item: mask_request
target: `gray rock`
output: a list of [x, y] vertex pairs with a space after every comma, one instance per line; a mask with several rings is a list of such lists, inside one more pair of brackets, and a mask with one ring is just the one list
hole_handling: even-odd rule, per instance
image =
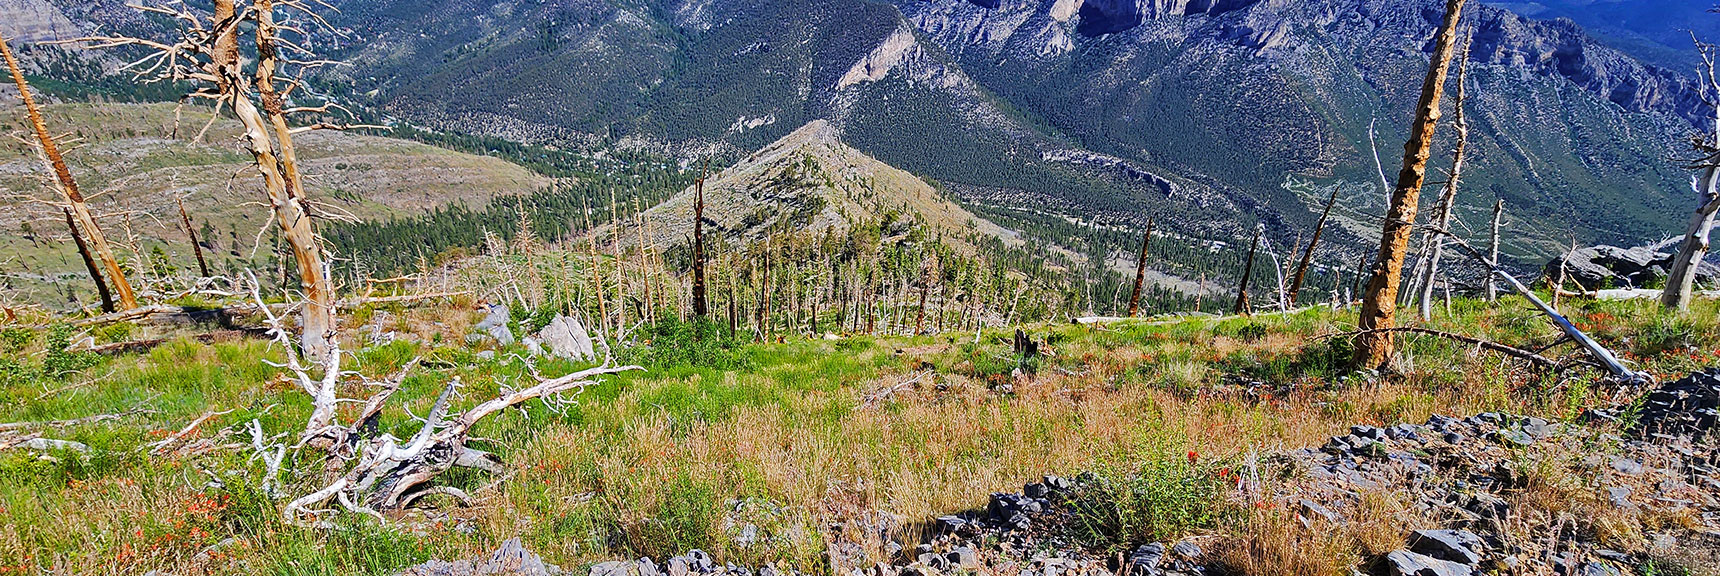
[[1174, 553], [1187, 560], [1193, 561], [1198, 559], [1202, 554], [1201, 548], [1193, 542], [1189, 541], [1182, 541], [1171, 547]]
[[[1659, 245], [1629, 248], [1600, 245], [1576, 250], [1551, 261], [1545, 266], [1544, 273], [1550, 278], [1557, 277], [1562, 263], [1566, 278], [1579, 284], [1586, 290], [1614, 288], [1642, 287], [1664, 277], [1675, 259], [1675, 254], [1660, 251], [1664, 246]], [[1697, 269], [1697, 282], [1704, 285], [1711, 284], [1720, 278], [1720, 269], [1711, 264], [1703, 263]]]
[[588, 331], [578, 320], [565, 316], [557, 316], [537, 334], [536, 338], [542, 342], [547, 353], [555, 357], [577, 361], [587, 361], [595, 359], [593, 341]]
[[539, 557], [525, 548], [520, 540], [516, 538], [505, 542], [494, 552], [485, 558], [446, 562], [434, 560], [406, 569], [397, 576], [557, 576], [563, 573], [557, 566], [547, 564]]
[[1466, 530], [1417, 530], [1410, 536], [1411, 551], [1442, 560], [1473, 566], [1479, 564], [1482, 559], [1480, 551], [1484, 550], [1484, 543], [1479, 536]]
[[1320, 504], [1307, 499], [1301, 499], [1298, 503], [1299, 508], [1306, 516], [1317, 516], [1331, 523], [1339, 523], [1344, 519], [1336, 513], [1324, 506]]
[[759, 530], [755, 524], [748, 523], [744, 525], [734, 539], [735, 544], [743, 549], [751, 546], [757, 542]]
[[948, 515], [936, 518], [936, 526], [944, 533], [952, 533], [961, 529], [967, 525], [968, 521], [959, 516]]
[[946, 555], [950, 564], [956, 567], [966, 569], [975, 569], [979, 567], [979, 559], [977, 550], [968, 546], [961, 546], [954, 549]]
[[1153, 575], [1158, 573], [1158, 569], [1165, 556], [1166, 548], [1163, 544], [1151, 543], [1139, 547], [1129, 556], [1129, 564], [1132, 574], [1143, 575]]
[[1577, 572], [1577, 576], [1622, 576], [1621, 570], [1608, 563], [1598, 562], [1589, 562], [1582, 565]]
[[1614, 470], [1620, 473], [1628, 475], [1640, 475], [1643, 471], [1643, 464], [1637, 461], [1627, 458], [1619, 457], [1612, 460], [1611, 465]]
[[707, 552], [697, 549], [688, 550], [686, 557], [690, 568], [694, 571], [700, 573], [708, 573], [713, 571], [715, 567], [712, 559]]
[[1630, 498], [1632, 491], [1629, 487], [1609, 487], [1607, 490], [1608, 501], [1614, 506], [1621, 509], [1629, 510], [1633, 510], [1637, 508]]
[[647, 557], [642, 557], [635, 562], [638, 576], [660, 576], [660, 570], [654, 561]]
[[1527, 419], [1525, 423], [1522, 427], [1523, 431], [1538, 439], [1545, 439], [1554, 436], [1558, 432], [1557, 427], [1540, 418], [1531, 417]]
[[485, 333], [496, 340], [500, 346], [512, 345], [516, 340], [507, 325], [510, 319], [510, 312], [508, 307], [497, 304], [489, 305], [486, 317], [474, 326], [475, 330]]
[[1495, 441], [1510, 447], [1526, 447], [1534, 444], [1535, 438], [1523, 430], [1517, 429], [1501, 429], [1494, 432], [1490, 437]]
[[1465, 565], [1434, 558], [1406, 550], [1399, 550], [1387, 554], [1385, 558], [1389, 573], [1395, 576], [1472, 576], [1475, 572], [1473, 568]]
[[593, 565], [590, 570], [589, 576], [631, 576], [634, 563], [621, 561], [609, 561]]

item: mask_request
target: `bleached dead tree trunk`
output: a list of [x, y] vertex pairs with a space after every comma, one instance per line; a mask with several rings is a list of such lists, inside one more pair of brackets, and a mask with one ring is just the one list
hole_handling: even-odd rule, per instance
[[[1502, 225], [1504, 210], [1504, 199], [1498, 199], [1495, 205], [1491, 222], [1491, 228], [1489, 248], [1489, 263], [1496, 268], [1499, 264], [1500, 252], [1500, 233]], [[1494, 302], [1498, 295], [1498, 288], [1493, 276], [1488, 274], [1486, 284], [1486, 298], [1488, 302]]]
[[1710, 247], [1709, 235], [1715, 223], [1716, 213], [1720, 211], [1720, 149], [1720, 82], [1715, 79], [1716, 56], [1720, 49], [1714, 45], [1695, 41], [1703, 66], [1698, 70], [1702, 85], [1700, 93], [1705, 104], [1712, 109], [1713, 133], [1692, 137], [1692, 145], [1700, 156], [1690, 167], [1701, 170], [1700, 176], [1693, 178], [1692, 187], [1702, 199], [1699, 207], [1692, 215], [1678, 254], [1670, 271], [1661, 299], [1663, 307], [1682, 312], [1688, 310], [1693, 294], [1696, 274]]
[[[132, 8], [148, 14], [165, 16], [179, 22], [179, 37], [167, 42], [127, 37], [96, 36], [73, 40], [97, 48], [128, 46], [147, 48], [149, 54], [125, 66], [146, 81], [188, 81], [202, 85], [189, 96], [208, 99], [231, 110], [243, 126], [243, 140], [260, 175], [272, 217], [293, 256], [304, 301], [300, 321], [302, 352], [315, 361], [330, 352], [334, 326], [334, 292], [320, 242], [316, 237], [299, 168], [293, 135], [311, 130], [349, 128], [324, 122], [292, 128], [288, 118], [298, 114], [325, 114], [339, 106], [289, 107], [287, 103], [293, 92], [303, 87], [302, 77], [308, 71], [330, 63], [311, 53], [312, 29], [332, 30], [320, 17], [300, 0], [253, 0], [242, 5], [233, 0], [212, 0], [209, 12], [195, 11], [182, 2], [171, 2], [160, 5], [132, 4]], [[241, 43], [239, 34], [248, 24], [255, 32], [251, 43]], [[251, 57], [240, 55], [244, 44], [256, 51]], [[298, 36], [295, 41], [282, 38], [288, 33]], [[280, 24], [278, 11], [289, 13]], [[284, 68], [297, 68], [290, 75]]]
[[1424, 182], [1434, 134], [1440, 114], [1439, 106], [1456, 42], [1457, 27], [1465, 0], [1447, 0], [1445, 18], [1436, 34], [1434, 48], [1409, 139], [1406, 143], [1403, 163], [1382, 230], [1382, 238], [1375, 266], [1365, 294], [1358, 324], [1364, 335], [1358, 338], [1352, 365], [1360, 369], [1376, 369], [1384, 367], [1393, 354], [1394, 342], [1391, 332], [1378, 331], [1395, 327], [1398, 290], [1402, 280], [1402, 268], [1415, 222], [1421, 188]]
[[[56, 141], [49, 132], [17, 60], [4, 38], [0, 36], [0, 56], [3, 56], [13, 81], [19, 92], [38, 142], [38, 149], [48, 163], [55, 177], [63, 201], [77, 223], [71, 231], [75, 238], [81, 232], [88, 236], [87, 252], [99, 261], [118, 296], [120, 310], [137, 309], [138, 303], [133, 290], [117, 261], [110, 246], [96, 221], [60, 153]], [[98, 287], [98, 292], [107, 292], [102, 278], [99, 274], [92, 274], [92, 279]]]
[[[1449, 230], [1455, 205], [1455, 198], [1464, 168], [1468, 137], [1468, 125], [1464, 110], [1466, 100], [1467, 58], [1470, 40], [1466, 40], [1464, 47], [1458, 54], [1458, 74], [1454, 105], [1454, 121], [1456, 140], [1453, 151], [1453, 164], [1447, 181], [1435, 209], [1434, 224], [1439, 230]], [[1418, 305], [1419, 318], [1424, 322], [1431, 320], [1432, 304], [1434, 297], [1434, 283], [1438, 276], [1440, 263], [1446, 241], [1443, 235], [1429, 234], [1423, 237], [1429, 248], [1425, 264], [1422, 268], [1422, 277], [1418, 285], [1420, 291]]]

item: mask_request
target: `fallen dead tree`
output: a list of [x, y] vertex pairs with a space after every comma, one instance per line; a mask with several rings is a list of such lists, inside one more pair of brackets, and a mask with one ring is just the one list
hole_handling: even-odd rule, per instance
[[[416, 359], [381, 382], [342, 368], [345, 355], [336, 339], [330, 339], [329, 351], [317, 365], [306, 365], [282, 318], [253, 291], [256, 310], [263, 314], [275, 342], [285, 347], [285, 362], [275, 365], [288, 371], [293, 383], [312, 398], [313, 410], [302, 430], [267, 434], [257, 419], [245, 425], [254, 459], [264, 462], [264, 490], [278, 497], [277, 479], [288, 452], [297, 453], [299, 462], [322, 462], [316, 490], [292, 498], [281, 510], [288, 522], [305, 527], [333, 527], [329, 514], [341, 510], [385, 520], [383, 512], [405, 508], [424, 496], [443, 493], [465, 503], [467, 495], [455, 487], [433, 484], [440, 475], [458, 466], [498, 473], [504, 470], [498, 457], [468, 446], [471, 429], [488, 416], [538, 399], [556, 411], [571, 405], [586, 387], [596, 384], [599, 376], [643, 369], [637, 366], [615, 366], [607, 359], [603, 365], [555, 378], [534, 377], [535, 385], [515, 390], [503, 389], [498, 395], [459, 413], [453, 405], [462, 383], [455, 377], [444, 386], [415, 434], [405, 440], [381, 431], [380, 418], [395, 393], [418, 363]], [[342, 419], [340, 405], [362, 406], [350, 419]], [[346, 390], [367, 390], [368, 397], [342, 397]]]
[[1462, 239], [1443, 228], [1427, 227], [1432, 232], [1449, 238], [1453, 244], [1487, 269], [1491, 275], [1505, 281], [1513, 290], [1528, 300], [1557, 325], [1567, 338], [1580, 344], [1613, 378], [1621, 383], [1643, 384], [1652, 383], [1652, 376], [1632, 370], [1619, 361], [1610, 351], [1588, 336], [1550, 305], [1542, 300], [1516, 278], [1501, 268], [1497, 262], [1486, 257]]
[[1352, 338], [1369, 334], [1392, 333], [1408, 333], [1440, 337], [1526, 361], [1538, 369], [1551, 370], [1559, 367], [1559, 363], [1536, 352], [1498, 343], [1449, 332], [1417, 327], [1394, 327], [1392, 328], [1352, 332], [1334, 335], [1334, 337], [1347, 337]]

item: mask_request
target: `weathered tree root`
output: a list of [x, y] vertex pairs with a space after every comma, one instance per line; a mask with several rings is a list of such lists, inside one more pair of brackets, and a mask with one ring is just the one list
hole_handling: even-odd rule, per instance
[[[416, 434], [405, 441], [377, 430], [380, 413], [419, 361], [415, 359], [385, 381], [375, 382], [342, 368], [343, 352], [336, 338], [327, 338], [329, 349], [315, 374], [302, 360], [282, 320], [253, 292], [256, 308], [266, 317], [270, 334], [286, 349], [285, 362], [277, 365], [289, 371], [298, 386], [312, 398], [313, 410], [293, 449], [310, 449], [324, 454], [325, 471], [332, 480], [322, 488], [292, 500], [281, 511], [289, 522], [306, 527], [333, 527], [320, 508], [332, 500], [345, 511], [384, 520], [383, 511], [398, 510], [429, 494], [446, 494], [463, 501], [470, 499], [460, 490], [430, 485], [435, 478], [457, 466], [504, 473], [503, 463], [494, 455], [466, 446], [471, 428], [488, 416], [539, 398], [553, 407], [569, 404], [585, 387], [595, 384], [598, 376], [640, 370], [640, 366], [613, 366], [609, 363], [556, 378], [537, 378], [536, 385], [521, 390], [507, 391], [457, 415], [450, 413], [452, 401], [462, 383], [455, 377], [441, 391]], [[254, 424], [252, 449], [271, 465], [265, 483], [271, 483], [278, 468], [283, 445], [271, 445]], [[372, 392], [366, 399], [340, 398], [340, 391], [350, 379], [356, 379]], [[362, 403], [362, 407], [349, 423], [340, 422], [339, 404]]]

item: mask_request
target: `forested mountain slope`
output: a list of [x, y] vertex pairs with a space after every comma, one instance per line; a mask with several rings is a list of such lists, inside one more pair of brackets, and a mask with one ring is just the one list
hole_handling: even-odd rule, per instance
[[[238, 138], [238, 123], [227, 119], [213, 124], [202, 142], [192, 141], [208, 119], [208, 110], [187, 107], [176, 128], [173, 104], [61, 104], [44, 109], [47, 124], [76, 139], [65, 158], [94, 209], [107, 216], [101, 224], [139, 278], [163, 276], [195, 264], [176, 202], [184, 200], [214, 274], [230, 274], [243, 267], [276, 271], [274, 228], [260, 204], [264, 197], [253, 171], [246, 170], [251, 157], [230, 144]], [[323, 217], [376, 221], [414, 215], [449, 204], [481, 206], [494, 197], [521, 194], [549, 186], [552, 180], [497, 158], [466, 154], [409, 141], [350, 133], [321, 131], [296, 138], [310, 199]], [[40, 158], [22, 144], [9, 141], [0, 151], [0, 238], [0, 253], [7, 259], [7, 286], [33, 295], [34, 301], [67, 303], [66, 286], [76, 286], [75, 298], [84, 298], [88, 280], [58, 211], [28, 199], [49, 199], [55, 196]], [[23, 134], [22, 112], [10, 104], [0, 106], [0, 129]]]
[[[1344, 187], [1347, 228], [1358, 238], [1369, 236], [1371, 216], [1383, 208], [1367, 127], [1378, 121], [1377, 149], [1390, 166], [1425, 64], [1424, 43], [1440, 11], [1433, 0], [1183, 1], [900, 0], [892, 5], [857, 0], [464, 2], [431, 5], [415, 0], [343, 4], [343, 21], [377, 39], [355, 50], [354, 93], [373, 93], [377, 107], [410, 118], [523, 139], [636, 138], [668, 143], [721, 142], [734, 151], [754, 149], [815, 118], [829, 119], [856, 146], [880, 159], [941, 181], [971, 202], [1030, 209], [1022, 217], [1049, 225], [1044, 208], [1098, 222], [1138, 227], [1149, 215], [1189, 215], [1179, 225], [1194, 235], [1230, 240], [1259, 218], [1285, 239], [1311, 224], [1323, 186]], [[1568, 22], [1538, 22], [1493, 6], [1472, 6], [1475, 141], [1470, 182], [1461, 197], [1467, 215], [1501, 197], [1524, 227], [1511, 252], [1526, 258], [1578, 240], [1630, 241], [1664, 234], [1686, 209], [1684, 174], [1668, 161], [1697, 111], [1688, 78], [1602, 45]]]
[[[612, 0], [498, 1], [348, 0], [330, 17], [349, 34], [327, 38], [323, 49], [354, 64], [323, 80], [328, 93], [396, 118], [450, 130], [560, 146], [642, 144], [688, 157], [716, 152], [732, 160], [816, 119], [828, 120], [855, 148], [943, 185], [982, 215], [1034, 235], [1064, 239], [1089, 252], [1106, 252], [1114, 230], [1138, 230], [1149, 217], [1167, 221], [1190, 238], [1234, 243], [1259, 221], [1282, 243], [1311, 227], [1318, 204], [1334, 186], [1342, 191], [1335, 247], [1364, 245], [1383, 207], [1375, 149], [1390, 173], [1426, 59], [1426, 41], [1443, 5], [1435, 0], [829, 0]], [[1472, 4], [1467, 21], [1473, 34], [1471, 167], [1459, 198], [1461, 218], [1479, 225], [1478, 210], [1504, 198], [1516, 232], [1507, 241], [1507, 254], [1525, 262], [1579, 241], [1640, 242], [1674, 231], [1689, 208], [1687, 176], [1673, 161], [1700, 110], [1687, 74], [1640, 61], [1641, 51], [1610, 48], [1568, 21], [1535, 21], [1517, 13], [1559, 15], [1517, 4]], [[52, 2], [85, 28], [148, 26], [105, 5]], [[1442, 132], [1435, 175], [1451, 142]]]

